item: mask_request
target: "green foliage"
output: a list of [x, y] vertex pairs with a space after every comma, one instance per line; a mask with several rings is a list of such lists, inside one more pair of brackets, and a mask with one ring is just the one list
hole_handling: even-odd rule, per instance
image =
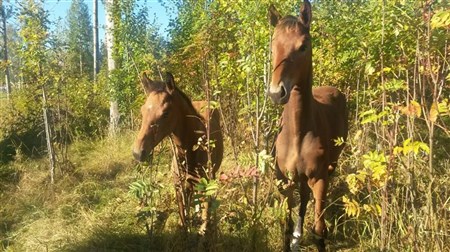
[[149, 219], [152, 223], [151, 224], [153, 227], [153, 220], [156, 220], [158, 213], [155, 202], [159, 202], [154, 199], [159, 195], [160, 190], [163, 186], [157, 183], [153, 183], [149, 184], [142, 180], [140, 181], [136, 181], [130, 184], [129, 189], [129, 193], [135, 196], [139, 201], [139, 205], [138, 210], [136, 216], [139, 223], [146, 223]]
[[0, 111], [0, 162], [11, 161], [17, 154], [16, 158], [20, 158], [20, 155], [24, 154], [31, 155], [34, 150], [40, 150], [42, 143], [40, 136], [42, 136], [42, 111], [40, 106], [36, 106], [33, 100], [30, 101], [29, 94], [26, 90], [14, 92], [14, 97], [11, 103], [7, 103]]
[[[115, 69], [111, 74], [108, 81], [108, 95], [113, 98], [119, 101], [120, 113], [128, 115], [134, 111], [138, 111], [138, 107], [141, 105], [142, 93], [139, 77], [140, 72], [151, 69], [153, 78], [159, 75], [159, 71], [163, 62], [162, 58], [165, 54], [164, 41], [158, 33], [156, 26], [148, 17], [148, 10], [144, 7], [140, 7], [137, 1], [133, 0], [128, 0], [124, 1], [114, 1], [114, 6], [112, 6], [114, 27], [113, 36], [114, 36], [113, 55], [116, 65]], [[133, 125], [135, 118], [125, 117], [124, 125]]]
[[86, 78], [75, 78], [75, 77], [67, 80], [60, 88], [64, 101], [60, 105], [64, 111], [63, 113], [67, 116], [68, 125], [65, 125], [70, 134], [71, 138], [99, 136], [103, 135], [106, 131], [108, 123], [108, 117], [109, 113], [108, 108], [108, 98], [105, 92], [104, 82], [101, 76], [98, 81], [98, 82], [94, 84]]
[[214, 180], [209, 180], [209, 181], [205, 178], [201, 178], [199, 182], [195, 185], [195, 190], [198, 191], [199, 194], [203, 194], [206, 196], [211, 196], [216, 194], [218, 189], [219, 189], [219, 184]]
[[218, 181], [214, 180], [209, 180], [205, 178], [201, 178], [199, 182], [196, 184], [194, 188], [196, 192], [195, 193], [193, 199], [194, 197], [194, 204], [199, 206], [204, 202], [209, 202], [210, 204], [210, 211], [215, 212], [216, 212], [218, 208], [220, 205], [220, 201], [216, 199], [215, 195], [216, 196], [219, 189], [219, 185]]
[[19, 35], [21, 36], [23, 44], [19, 52], [19, 56], [22, 62], [21, 69], [21, 76], [24, 81], [24, 85], [35, 88], [43, 84], [43, 73], [47, 68], [47, 57], [46, 44], [48, 41], [48, 28], [49, 22], [48, 17], [48, 13], [44, 10], [43, 5], [40, 1], [32, 0], [24, 0], [20, 3], [22, 7], [19, 13], [20, 28]]
[[93, 72], [93, 30], [91, 22], [91, 17], [86, 3], [80, 0], [74, 0], [71, 4], [66, 17], [67, 23], [67, 27], [64, 33], [67, 34], [64, 39], [67, 46], [67, 55], [66, 64], [69, 69], [67, 71], [70, 76], [92, 76]]

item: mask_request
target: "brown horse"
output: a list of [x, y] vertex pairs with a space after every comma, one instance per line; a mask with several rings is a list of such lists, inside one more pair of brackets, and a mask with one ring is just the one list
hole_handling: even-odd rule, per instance
[[[136, 160], [143, 161], [151, 155], [154, 147], [160, 143], [165, 136], [170, 136], [175, 146], [175, 154], [173, 158], [172, 167], [182, 227], [187, 228], [190, 204], [192, 198], [194, 185], [203, 177], [213, 179], [221, 163], [223, 155], [223, 139], [220, 127], [220, 117], [217, 110], [212, 110], [208, 114], [207, 103], [203, 101], [192, 102], [183, 92], [176, 87], [172, 74], [167, 73], [166, 82], [152, 81], [143, 72], [142, 81], [147, 97], [145, 103], [141, 108], [142, 120], [142, 125], [133, 147], [133, 154]], [[202, 223], [199, 233], [204, 234], [208, 223], [208, 202], [203, 202]], [[208, 119], [210, 129], [209, 139], [214, 144], [214, 148], [210, 148], [210, 157], [208, 157], [208, 149], [206, 145]], [[208, 163], [210, 159], [212, 172], [208, 172]]]
[[[311, 189], [315, 202], [315, 218], [313, 230], [314, 234], [319, 237], [317, 244], [319, 251], [325, 251], [325, 240], [327, 231], [324, 219], [324, 213], [329, 175], [335, 168], [343, 145], [336, 146], [334, 140], [340, 137], [346, 140], [348, 129], [346, 102], [345, 96], [334, 87], [319, 87], [312, 90], [312, 54], [310, 30], [311, 16], [311, 4], [306, 0], [301, 8], [299, 17], [289, 16], [281, 17], [277, 10], [271, 5], [269, 12], [271, 23], [275, 28], [272, 43], [273, 65], [273, 74], [268, 94], [275, 103], [284, 105], [281, 129], [276, 141], [276, 169], [277, 177], [285, 183], [280, 189], [283, 195], [287, 197], [289, 210], [286, 222], [284, 244], [286, 252], [290, 249], [298, 249], [300, 237], [304, 234], [302, 228], [307, 205]], [[299, 219], [294, 231], [291, 211], [294, 203], [293, 192], [297, 187], [299, 189], [300, 197]]]

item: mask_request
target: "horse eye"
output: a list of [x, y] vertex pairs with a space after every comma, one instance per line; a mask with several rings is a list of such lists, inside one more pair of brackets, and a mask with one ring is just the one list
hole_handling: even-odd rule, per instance
[[161, 117], [162, 118], [167, 118], [169, 116], [169, 112], [167, 111], [163, 112], [163, 113]]

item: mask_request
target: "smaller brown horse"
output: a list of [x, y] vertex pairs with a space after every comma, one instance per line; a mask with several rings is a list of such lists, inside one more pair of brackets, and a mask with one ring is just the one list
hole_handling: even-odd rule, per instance
[[[282, 17], [274, 7], [270, 7], [269, 12], [271, 23], [275, 28], [272, 43], [273, 72], [271, 84], [268, 94], [276, 104], [285, 104], [282, 116], [282, 127], [276, 141], [276, 168], [277, 178], [285, 183], [279, 190], [287, 197], [289, 210], [286, 223], [284, 247], [286, 251], [298, 249], [300, 238], [303, 234], [303, 224], [311, 189], [315, 202], [315, 219], [313, 231], [319, 238], [317, 245], [319, 251], [325, 251], [325, 241], [327, 231], [324, 219], [324, 215], [329, 173], [335, 169], [343, 145], [337, 146], [332, 141], [340, 137], [346, 140], [348, 129], [346, 102], [345, 96], [334, 87], [319, 87], [312, 90], [312, 54], [310, 30], [311, 16], [311, 6], [309, 1], [305, 0], [300, 11], [299, 17], [290, 16]], [[291, 210], [294, 204], [293, 191], [298, 188], [300, 192], [299, 219], [294, 231]]]
[[[166, 82], [154, 81], [150, 80], [144, 72], [141, 79], [147, 96], [145, 103], [141, 108], [142, 120], [142, 125], [133, 147], [133, 154], [136, 160], [143, 161], [153, 153], [154, 147], [160, 143], [166, 136], [170, 136], [175, 145], [175, 153], [172, 163], [172, 169], [182, 227], [187, 228], [187, 220], [194, 186], [201, 178], [205, 178], [211, 175], [210, 179], [214, 179], [215, 174], [221, 164], [223, 153], [223, 139], [220, 127], [220, 117], [217, 110], [212, 110], [208, 114], [207, 103], [203, 101], [192, 102], [184, 93], [175, 86], [173, 75], [167, 72]], [[214, 148], [211, 148], [209, 159], [207, 148], [198, 147], [199, 139], [206, 140], [207, 130], [207, 120], [209, 120], [210, 141], [214, 143]], [[209, 207], [208, 202], [204, 202], [202, 212], [202, 224], [198, 233], [205, 234], [209, 218], [208, 213]], [[208, 173], [208, 162], [210, 158], [212, 171]]]

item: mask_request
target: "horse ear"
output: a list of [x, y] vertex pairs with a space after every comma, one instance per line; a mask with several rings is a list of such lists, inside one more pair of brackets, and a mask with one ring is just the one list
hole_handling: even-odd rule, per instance
[[271, 25], [275, 27], [278, 23], [281, 18], [281, 16], [280, 14], [272, 4], [271, 4], [269, 8], [269, 16]]
[[169, 72], [167, 72], [166, 75], [166, 87], [170, 94], [171, 93], [175, 90], [175, 83], [173, 75]]
[[145, 71], [141, 73], [141, 81], [145, 94], [148, 95], [153, 89], [154, 85], [154, 81], [153, 81], [149, 78], [148, 77], [146, 72]]
[[311, 20], [312, 16], [311, 9], [311, 5], [309, 1], [307, 0], [305, 0], [300, 10], [299, 22], [303, 24], [306, 28], [310, 28]]

